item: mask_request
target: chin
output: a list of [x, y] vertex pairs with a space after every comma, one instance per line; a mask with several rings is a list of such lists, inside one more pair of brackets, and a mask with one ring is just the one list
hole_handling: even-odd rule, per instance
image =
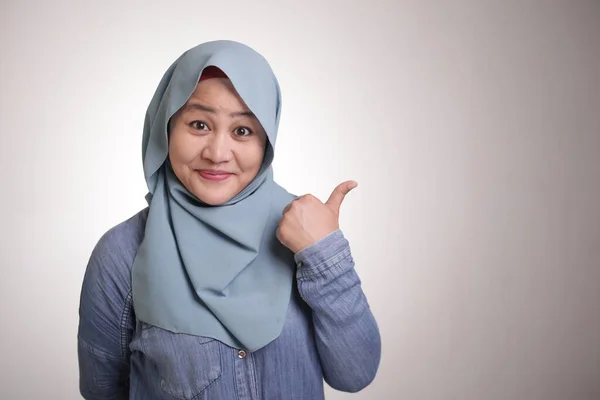
[[220, 205], [225, 203], [234, 197], [236, 193], [236, 187], [230, 182], [213, 185], [213, 184], [202, 182], [198, 180], [187, 181], [184, 185], [188, 190], [190, 192], [202, 202], [209, 205], [214, 206]]
[[207, 200], [200, 198], [201, 201], [211, 206], [216, 206], [224, 204], [229, 199], [222, 200], [224, 199], [207, 199]]

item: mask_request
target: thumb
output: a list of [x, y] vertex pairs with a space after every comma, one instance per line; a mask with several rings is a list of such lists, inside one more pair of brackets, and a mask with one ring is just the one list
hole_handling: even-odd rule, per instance
[[325, 204], [333, 209], [337, 213], [339, 213], [340, 208], [343, 201], [346, 195], [353, 189], [358, 185], [355, 181], [346, 181], [335, 188], [329, 198]]

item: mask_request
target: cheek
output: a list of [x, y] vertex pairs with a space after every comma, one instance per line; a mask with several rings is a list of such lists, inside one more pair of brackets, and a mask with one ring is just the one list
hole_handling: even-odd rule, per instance
[[255, 144], [246, 146], [240, 153], [240, 167], [246, 172], [251, 172], [255, 173], [259, 170], [262, 164], [264, 156], [264, 149], [259, 142]]
[[185, 132], [179, 130], [175, 130], [171, 132], [169, 140], [169, 155], [171, 162], [174, 166], [180, 164], [188, 164], [195, 158], [198, 152], [198, 143], [194, 143], [192, 139], [192, 135], [190, 135]]

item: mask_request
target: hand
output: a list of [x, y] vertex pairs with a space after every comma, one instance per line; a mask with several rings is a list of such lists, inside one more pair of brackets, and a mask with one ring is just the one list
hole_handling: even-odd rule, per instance
[[309, 194], [297, 198], [285, 207], [276, 234], [280, 242], [295, 253], [325, 237], [339, 228], [339, 214], [341, 205], [346, 195], [358, 185], [353, 181], [346, 181], [335, 188], [326, 203], [322, 203], [319, 199]]

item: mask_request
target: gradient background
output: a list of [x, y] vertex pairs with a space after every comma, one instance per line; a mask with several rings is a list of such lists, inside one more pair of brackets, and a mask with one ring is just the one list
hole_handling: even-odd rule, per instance
[[12, 1], [0, 2], [0, 221], [1, 399], [78, 399], [76, 334], [80, 285], [92, 247], [106, 230], [145, 207], [141, 157], [141, 134], [145, 110], [164, 71], [184, 50], [204, 41], [223, 38], [244, 41], [268, 58], [282, 84], [284, 107], [275, 165], [276, 179], [295, 194], [310, 192], [325, 200], [336, 184], [351, 178], [360, 185], [344, 202], [340, 224], [350, 240], [359, 273], [381, 329], [384, 355], [377, 379], [366, 391], [354, 396], [327, 390], [327, 399], [487, 399], [600, 400], [600, 1], [427, 2], [411, 1], [210, 1]]

